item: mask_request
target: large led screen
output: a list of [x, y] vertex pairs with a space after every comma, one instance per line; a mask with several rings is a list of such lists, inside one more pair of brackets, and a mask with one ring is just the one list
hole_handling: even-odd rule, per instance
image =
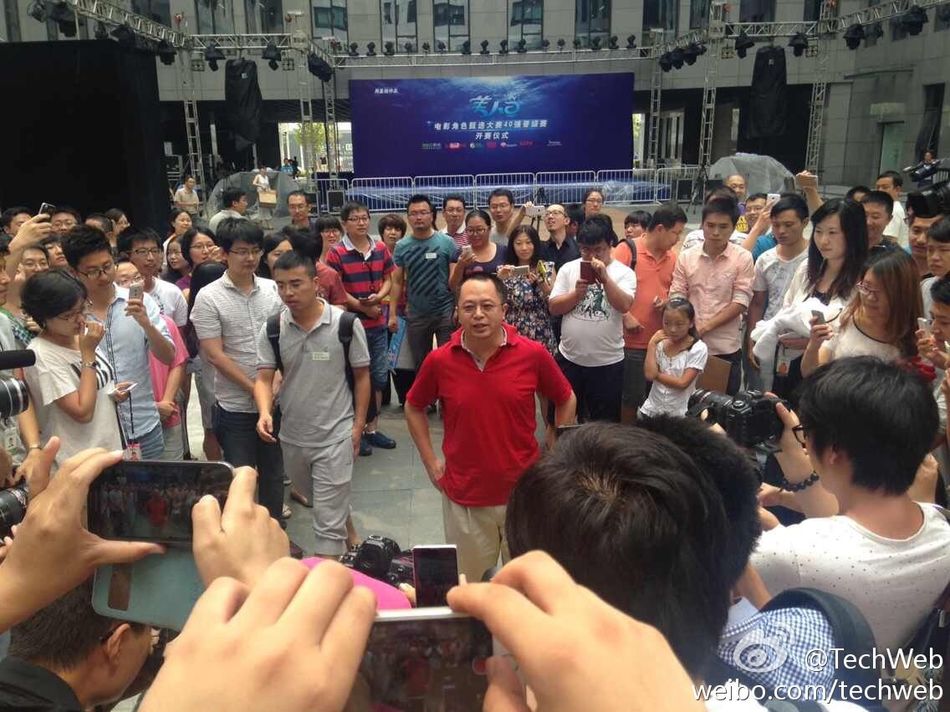
[[351, 80], [350, 85], [355, 171], [359, 177], [621, 169], [632, 166], [633, 73], [610, 74], [494, 77], [466, 77], [406, 80]]

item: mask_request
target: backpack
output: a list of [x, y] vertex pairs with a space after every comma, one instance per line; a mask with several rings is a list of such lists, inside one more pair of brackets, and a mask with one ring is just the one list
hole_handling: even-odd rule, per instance
[[[705, 679], [708, 684], [724, 684], [733, 679], [749, 688], [763, 689], [771, 695], [778, 685], [792, 685], [802, 688], [808, 685], [832, 686], [836, 681], [846, 685], [875, 686], [879, 678], [877, 671], [834, 666], [835, 661], [842, 662], [846, 654], [860, 655], [870, 653], [876, 648], [874, 636], [863, 614], [851, 603], [836, 595], [810, 588], [791, 588], [777, 595], [757, 614], [736, 627], [734, 637], [745, 627], [751, 628], [730, 648], [728, 629], [706, 671]], [[808, 712], [822, 709], [814, 702], [806, 700], [783, 701], [765, 708], [779, 712]], [[809, 669], [808, 653], [816, 649], [828, 650], [840, 648], [838, 657], [827, 657], [822, 670]], [[883, 712], [883, 706], [870, 703], [864, 709]], [[785, 631], [787, 639], [777, 639], [775, 631]], [[748, 650], [753, 654], [750, 659], [741, 654]]]
[[631, 254], [631, 261], [629, 266], [631, 270], [635, 270], [637, 262], [638, 253], [636, 244], [635, 240], [629, 238], [625, 238], [623, 240]]

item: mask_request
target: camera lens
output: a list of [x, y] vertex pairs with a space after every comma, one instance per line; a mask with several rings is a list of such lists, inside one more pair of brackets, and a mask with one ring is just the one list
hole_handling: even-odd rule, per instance
[[23, 412], [28, 407], [29, 401], [29, 394], [26, 384], [14, 378], [0, 378], [0, 418], [10, 418]]
[[0, 536], [6, 536], [10, 534], [13, 526], [19, 524], [24, 518], [28, 501], [28, 487], [25, 482], [15, 487], [0, 492]]

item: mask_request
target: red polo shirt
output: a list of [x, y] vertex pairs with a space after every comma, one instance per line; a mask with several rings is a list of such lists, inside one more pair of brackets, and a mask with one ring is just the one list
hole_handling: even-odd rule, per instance
[[444, 424], [443, 450], [446, 472], [440, 482], [443, 492], [454, 502], [464, 506], [479, 507], [505, 505], [518, 478], [538, 457], [539, 449], [536, 437], [535, 393], [539, 392], [556, 404], [563, 404], [572, 394], [570, 385], [548, 351], [539, 343], [520, 336], [514, 327], [504, 324], [508, 341], [488, 361], [482, 371], [461, 342], [462, 329], [456, 331], [449, 342], [430, 354], [425, 360], [407, 397], [411, 405], [422, 410], [437, 399], [441, 399]]

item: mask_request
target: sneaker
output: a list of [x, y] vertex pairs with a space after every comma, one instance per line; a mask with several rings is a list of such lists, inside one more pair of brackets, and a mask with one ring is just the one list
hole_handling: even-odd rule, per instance
[[292, 514], [292, 510], [290, 506], [285, 504], [282, 510], [282, 519], [286, 520], [291, 518]]
[[367, 441], [373, 447], [384, 449], [394, 449], [397, 445], [396, 441], [379, 431], [376, 431], [372, 433], [367, 433], [363, 435], [363, 439]]
[[292, 481], [290, 477], [285, 475], [284, 479], [283, 480], [283, 485], [286, 486], [290, 486], [292, 485]]
[[363, 457], [372, 455], [372, 448], [370, 444], [367, 439], [367, 435], [363, 435], [360, 440], [359, 451], [359, 456]]

